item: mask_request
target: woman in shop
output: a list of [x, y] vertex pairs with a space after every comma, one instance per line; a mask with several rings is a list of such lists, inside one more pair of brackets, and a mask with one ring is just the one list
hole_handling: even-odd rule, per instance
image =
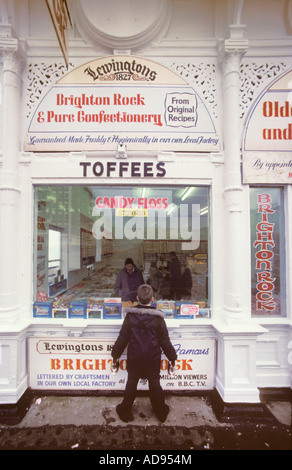
[[149, 278], [147, 282], [147, 284], [151, 285], [152, 289], [153, 289], [154, 295], [155, 298], [159, 298], [158, 296], [162, 278], [163, 276], [162, 271], [156, 267], [156, 263], [152, 261], [149, 271]]
[[175, 300], [180, 300], [181, 298], [181, 265], [179, 260], [175, 252], [170, 252], [170, 259], [168, 264], [168, 268], [170, 275], [170, 299]]
[[116, 295], [122, 298], [122, 301], [128, 301], [135, 302], [137, 298], [137, 293], [138, 287], [144, 283], [144, 279], [141, 271], [134, 263], [132, 258], [126, 258], [124, 267], [119, 273], [116, 280], [114, 288]]
[[191, 298], [192, 282], [192, 278], [190, 270], [187, 264], [184, 266], [184, 270], [183, 273], [181, 277], [181, 292], [182, 298], [186, 299], [190, 299]]
[[167, 268], [167, 264], [168, 264], [164, 256], [160, 254], [159, 259], [156, 264], [157, 269], [158, 269], [162, 270]]

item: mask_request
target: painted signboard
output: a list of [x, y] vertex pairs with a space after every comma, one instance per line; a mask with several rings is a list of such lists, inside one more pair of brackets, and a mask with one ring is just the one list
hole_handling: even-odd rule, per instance
[[220, 151], [219, 139], [212, 119], [205, 105], [198, 94], [184, 79], [165, 67], [152, 61], [131, 56], [115, 56], [98, 59], [80, 66], [68, 73], [46, 92], [31, 117], [25, 143], [25, 151], [53, 151], [116, 150], [119, 145], [126, 145], [128, 150], [191, 151]]
[[282, 194], [279, 188], [265, 188], [265, 190], [258, 188], [251, 188], [251, 259], [252, 315], [260, 316], [261, 314], [283, 315], [285, 311], [285, 277], [284, 273], [285, 259], [283, 235], [282, 230], [283, 210], [283, 205]]
[[[120, 358], [120, 367], [116, 376], [112, 372], [112, 361], [111, 352], [115, 339], [58, 338], [40, 337], [30, 337], [29, 342], [29, 384], [32, 389], [53, 390], [124, 390], [127, 379], [127, 359], [126, 350]], [[173, 345], [176, 350], [178, 357], [176, 362], [174, 375], [168, 374], [168, 361], [163, 354], [161, 362], [161, 386], [167, 390], [205, 390], [214, 388], [215, 372], [215, 339], [192, 339], [180, 338], [172, 341]], [[139, 389], [148, 389], [147, 381], [141, 379], [139, 383]]]
[[292, 183], [292, 70], [277, 80], [264, 91], [256, 103], [248, 119], [244, 135], [243, 150], [243, 183], [285, 184]]

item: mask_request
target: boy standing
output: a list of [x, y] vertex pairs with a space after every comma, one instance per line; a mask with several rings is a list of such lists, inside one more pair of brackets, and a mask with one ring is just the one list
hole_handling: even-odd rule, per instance
[[137, 307], [127, 309], [127, 313], [118, 337], [114, 345], [111, 353], [114, 361], [118, 360], [128, 344], [127, 359], [127, 365], [128, 377], [123, 402], [115, 408], [121, 420], [128, 422], [131, 418], [131, 411], [136, 395], [137, 385], [140, 378], [148, 378], [150, 399], [154, 411], [160, 421], [164, 422], [169, 412], [169, 406], [165, 404], [163, 390], [160, 384], [160, 376], [161, 348], [170, 362], [174, 363], [177, 358], [176, 352], [170, 340], [163, 313], [150, 305], [153, 298], [153, 291], [150, 285], [144, 284], [138, 288], [137, 297], [139, 303]]

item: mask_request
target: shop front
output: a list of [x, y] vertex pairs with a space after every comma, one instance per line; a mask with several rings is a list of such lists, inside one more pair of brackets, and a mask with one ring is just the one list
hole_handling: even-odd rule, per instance
[[[161, 365], [161, 378], [165, 388], [173, 390], [212, 390], [215, 382], [216, 341], [211, 322], [211, 264], [210, 208], [211, 184], [208, 180], [196, 184], [187, 177], [183, 186], [178, 179], [171, 177], [172, 168], [177, 173], [178, 169], [175, 161], [159, 161], [154, 158], [101, 159], [97, 162], [82, 156], [76, 167], [81, 178], [76, 185], [73, 177], [67, 185], [54, 178], [54, 184], [39, 182], [33, 186], [34, 202], [33, 304], [31, 313], [37, 332], [44, 323], [60, 330], [52, 339], [36, 332], [28, 339], [29, 355], [29, 382], [32, 389], [63, 390], [124, 390], [126, 374], [126, 354], [121, 359], [121, 366], [117, 377], [112, 374], [111, 349], [122, 323], [127, 308], [137, 305], [137, 285], [148, 282], [153, 288], [155, 306], [164, 311], [167, 324], [178, 354], [175, 376], [168, 375], [168, 360], [163, 357]], [[100, 176], [94, 180], [84, 172], [85, 162], [94, 167], [115, 168], [118, 174], [120, 165], [136, 168], [157, 168], [161, 175], [147, 178]], [[191, 164], [191, 156], [181, 161], [181, 172]], [[209, 157], [201, 155], [201, 163]], [[126, 273], [129, 263], [132, 271]], [[140, 389], [147, 385], [141, 381]]]
[[[45, 59], [26, 57], [16, 38], [0, 39], [6, 48], [3, 61], [3, 153], [1, 161], [1, 234], [0, 252], [2, 262], [0, 294], [0, 405], [15, 404], [30, 390], [100, 393], [122, 391], [125, 386], [127, 371], [126, 350], [122, 356], [118, 374], [112, 374], [111, 350], [122, 324], [127, 308], [136, 305], [137, 284], [150, 283], [154, 292], [153, 304], [164, 312], [171, 340], [178, 354], [174, 375], [168, 374], [168, 361], [163, 355], [161, 363], [161, 382], [165, 391], [205, 393], [213, 390], [224, 403], [260, 403], [262, 390], [288, 390], [292, 387], [289, 348], [291, 337], [291, 216], [291, 104], [291, 74], [288, 57], [284, 68], [279, 56], [275, 77], [271, 80], [269, 67], [248, 56], [248, 45], [240, 24], [230, 25], [228, 40], [204, 42], [208, 57], [203, 57], [201, 49], [194, 49], [191, 61], [187, 49], [172, 49], [172, 57], [167, 56], [167, 46], [135, 55], [131, 51], [82, 49], [83, 57], [79, 50], [81, 42], [72, 42], [72, 62], [66, 67], [54, 64], [51, 55]], [[257, 90], [258, 99], [245, 103], [242, 90], [247, 86], [249, 74], [258, 78], [260, 67], [266, 67]], [[147, 382], [140, 380], [139, 390], [147, 389]]]
[[[213, 390], [215, 379], [216, 343], [214, 333], [208, 332], [211, 317], [211, 275], [210, 210], [211, 187], [210, 150], [219, 151], [220, 143], [211, 116], [197, 93], [187, 82], [167, 68], [151, 61], [135, 57], [116, 56], [103, 58], [80, 66], [67, 74], [48, 90], [33, 113], [26, 138], [25, 149], [32, 152], [36, 167], [36, 181], [33, 185], [34, 203], [34, 220], [33, 317], [37, 321], [64, 322], [65, 330], [78, 323], [76, 335], [82, 338], [72, 341], [66, 335], [56, 343], [34, 336], [29, 340], [29, 378], [32, 389], [123, 390], [125, 385], [126, 356], [122, 357], [119, 375], [114, 378], [111, 369], [112, 362], [110, 353], [127, 308], [137, 305], [137, 285], [148, 282], [153, 288], [155, 306], [164, 311], [169, 328], [176, 339], [178, 358], [175, 376], [168, 375], [168, 361], [164, 357], [161, 364], [161, 376], [166, 390]], [[194, 159], [204, 164], [209, 175], [199, 179], [191, 177]], [[59, 178], [61, 161], [68, 181]], [[48, 165], [42, 153], [51, 150], [51, 157]], [[180, 159], [180, 168], [175, 150], [185, 149]], [[70, 162], [58, 153], [70, 152]], [[192, 331], [198, 322], [208, 327]], [[202, 151], [188, 154], [195, 146]], [[146, 388], [142, 380], [139, 388]]]

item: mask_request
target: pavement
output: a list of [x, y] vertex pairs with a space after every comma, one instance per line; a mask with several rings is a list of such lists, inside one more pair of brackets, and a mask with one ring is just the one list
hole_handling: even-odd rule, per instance
[[[15, 424], [0, 424], [0, 450], [87, 450], [110, 451], [110, 456], [114, 450], [119, 452], [139, 450], [149, 451], [183, 451], [189, 453], [198, 450], [292, 450], [291, 423], [291, 403], [287, 401], [270, 401], [263, 404], [265, 411], [262, 415], [252, 415], [247, 411], [240, 416], [226, 417], [222, 420], [216, 416], [215, 406], [209, 395], [197, 396], [167, 396], [166, 401], [170, 407], [170, 412], [165, 422], [161, 424], [152, 411], [148, 396], [137, 396], [133, 409], [133, 420], [128, 423], [121, 422], [114, 408], [121, 402], [121, 396], [76, 396], [34, 395], [21, 421]], [[191, 463], [187, 461], [180, 463]]]

